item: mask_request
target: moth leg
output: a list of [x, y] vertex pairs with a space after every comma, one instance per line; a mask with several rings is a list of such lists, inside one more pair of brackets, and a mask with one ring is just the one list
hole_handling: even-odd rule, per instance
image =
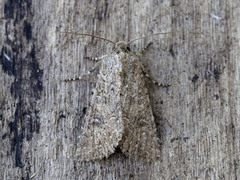
[[150, 43], [146, 46], [140, 51], [135, 54], [139, 57], [141, 57], [144, 52], [152, 45], [152, 42]]
[[65, 79], [64, 81], [66, 82], [71, 81], [82, 80], [84, 76], [88, 76], [89, 75], [93, 72], [101, 65], [102, 61], [100, 60], [94, 65], [93, 69], [92, 69], [85, 74], [81, 76], [73, 78]]
[[168, 87], [172, 85], [168, 84], [165, 84], [159, 83], [152, 79], [147, 73], [143, 71], [143, 72], [146, 77], [152, 81], [152, 83], [162, 87]]
[[86, 56], [85, 59], [96, 61], [98, 61], [102, 60], [102, 57], [90, 57]]

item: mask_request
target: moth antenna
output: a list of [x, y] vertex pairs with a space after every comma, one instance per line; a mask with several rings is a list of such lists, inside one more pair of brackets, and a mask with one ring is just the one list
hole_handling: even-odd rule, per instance
[[93, 35], [89, 34], [81, 33], [67, 32], [61, 32], [57, 31], [58, 33], [67, 34], [75, 35], [88, 36], [99, 39], [107, 41], [115, 45], [116, 43], [108, 39]]
[[160, 32], [162, 33], [157, 33], [148, 35], [143, 37], [141, 37], [131, 40], [126, 44], [128, 44], [132, 43], [132, 42], [137, 40], [146, 38], [157, 35], [168, 34], [173, 34], [178, 32]]

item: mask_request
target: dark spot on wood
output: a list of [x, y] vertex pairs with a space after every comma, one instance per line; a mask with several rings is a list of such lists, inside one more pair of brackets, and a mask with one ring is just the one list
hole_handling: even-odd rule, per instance
[[207, 81], [210, 81], [211, 79], [211, 77], [213, 77], [217, 83], [219, 81], [221, 73], [221, 65], [216, 62], [212, 61], [211, 62], [207, 64], [205, 72], [204, 77]]
[[8, 19], [12, 19], [14, 16], [14, 5], [11, 1], [7, 1], [4, 6], [4, 17]]
[[195, 74], [193, 78], [192, 77], [192, 81], [194, 84], [198, 81], [199, 77], [199, 76]]
[[3, 141], [7, 136], [7, 133], [4, 133], [2, 136]]
[[172, 143], [177, 139], [173, 138], [169, 141]]
[[[1, 51], [0, 58], [0, 64], [2, 65], [2, 69], [4, 73], [6, 73], [11, 76], [12, 74], [13, 76], [15, 72], [14, 65], [14, 58], [11, 56], [13, 56], [12, 53], [7, 47], [3, 46]], [[10, 59], [11, 57], [11, 61], [8, 60], [4, 55], [5, 53]]]
[[83, 115], [85, 115], [87, 110], [87, 107], [84, 107], [82, 110]]
[[169, 141], [172, 143], [176, 140], [178, 140], [178, 138], [173, 138]]
[[[22, 144], [24, 136], [25, 129], [26, 128], [22, 126], [22, 121], [21, 117], [22, 117], [21, 107], [21, 103], [20, 101], [17, 105], [17, 107], [15, 113], [14, 121], [9, 123], [10, 135], [13, 134], [12, 138], [11, 139], [11, 153], [15, 153], [15, 166], [18, 167], [22, 168], [23, 167], [21, 159], [22, 151]], [[20, 126], [22, 128], [17, 128]]]
[[213, 74], [214, 72], [214, 77], [217, 82], [218, 82], [220, 78], [220, 74], [221, 74], [219, 70], [215, 68]]
[[105, 1], [105, 2], [104, 6], [100, 6], [100, 8], [97, 0], [96, 3], [96, 15], [98, 20], [100, 21], [106, 18], [107, 17], [108, 7], [109, 4], [108, 1]]
[[170, 47], [169, 52], [172, 56], [173, 57], [175, 57], [175, 53], [173, 47], [173, 43]]
[[7, 19], [15, 19], [14, 24], [21, 20], [26, 16], [26, 12], [31, 12], [31, 10], [30, 10], [32, 2], [29, 0], [21, 0], [23, 1], [15, 0], [8, 0], [4, 5], [4, 17]]
[[32, 61], [29, 65], [30, 67], [29, 68], [31, 71], [31, 75], [30, 77], [31, 81], [30, 81], [32, 89], [34, 90], [34, 96], [36, 99], [40, 99], [41, 92], [43, 89], [42, 82], [43, 72], [44, 71], [39, 68], [39, 65], [36, 59], [35, 54], [36, 54], [35, 50], [35, 46], [34, 45], [31, 51], [30, 55], [29, 55], [32, 60]]
[[215, 94], [217, 95], [214, 95], [214, 96], [217, 101], [219, 99], [219, 95]]
[[106, 18], [107, 17], [108, 7], [109, 4], [107, 0], [105, 2], [104, 16]]
[[117, 153], [122, 153], [121, 149], [118, 147], [116, 147], [114, 152]]
[[66, 115], [61, 111], [59, 114], [59, 118], [62, 119], [66, 119]]
[[172, 0], [171, 2], [171, 6], [175, 6], [176, 4], [175, 5], [175, 0]]
[[24, 21], [24, 31], [26, 38], [28, 41], [32, 39], [32, 28], [30, 23], [26, 21]]
[[20, 93], [21, 85], [21, 81], [15, 81], [15, 82], [11, 84], [10, 92], [12, 96], [14, 96], [16, 98], [20, 95], [18, 94], [22, 94]]
[[134, 176], [135, 175], [131, 174], [130, 173], [129, 178], [134, 178]]

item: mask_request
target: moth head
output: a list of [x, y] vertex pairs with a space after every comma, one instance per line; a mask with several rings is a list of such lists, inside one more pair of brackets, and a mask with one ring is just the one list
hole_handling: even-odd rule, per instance
[[125, 42], [121, 41], [119, 42], [117, 42], [114, 47], [113, 50], [114, 51], [118, 53], [122, 52], [120, 51], [125, 52], [129, 52], [130, 51], [129, 44]]

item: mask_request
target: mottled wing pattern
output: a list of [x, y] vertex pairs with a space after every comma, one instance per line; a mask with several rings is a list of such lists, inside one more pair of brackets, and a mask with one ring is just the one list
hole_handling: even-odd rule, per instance
[[96, 83], [96, 86], [91, 97], [90, 102], [90, 106], [87, 111], [84, 124], [83, 131], [78, 142], [77, 155], [81, 161], [87, 161], [101, 159], [110, 155], [115, 151], [115, 147], [119, 145], [119, 141], [122, 139], [123, 129], [122, 115], [120, 94], [121, 90], [121, 79], [120, 75], [122, 70], [122, 65], [118, 58], [117, 54], [106, 55], [102, 60], [102, 64], [100, 68]]
[[143, 68], [142, 64], [137, 57], [130, 53], [128, 54], [125, 53], [124, 55], [129, 57], [121, 59], [127, 59], [126, 62], [123, 62], [124, 66], [123, 68], [124, 80], [122, 90], [122, 105], [124, 128], [124, 132], [122, 140], [120, 143], [120, 147], [123, 152], [124, 153], [129, 156], [143, 161], [148, 161], [148, 162], [157, 160], [160, 156], [160, 145], [158, 140], [154, 118], [150, 104], [148, 93], [147, 89], [145, 85], [145, 78], [143, 72]]

